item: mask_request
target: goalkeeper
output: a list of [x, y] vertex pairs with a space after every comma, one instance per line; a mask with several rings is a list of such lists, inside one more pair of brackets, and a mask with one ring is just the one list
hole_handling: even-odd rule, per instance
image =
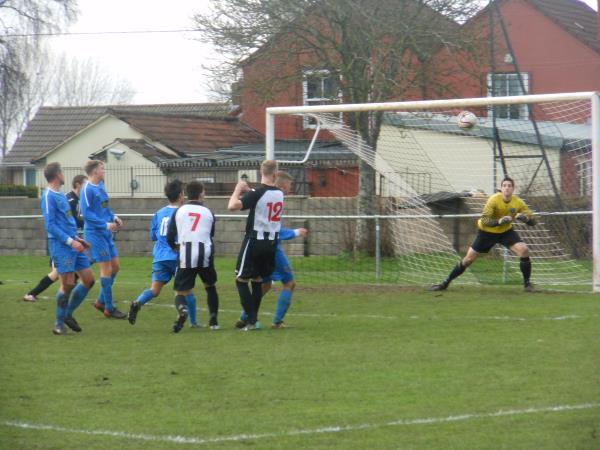
[[447, 278], [442, 282], [431, 287], [431, 291], [439, 291], [447, 289], [450, 283], [464, 272], [477, 258], [482, 253], [488, 253], [494, 245], [501, 244], [520, 257], [520, 267], [523, 277], [525, 291], [532, 292], [533, 288], [530, 281], [532, 268], [527, 245], [523, 242], [518, 234], [513, 228], [512, 221], [517, 220], [531, 226], [535, 225], [535, 220], [532, 213], [523, 200], [513, 194], [514, 190], [514, 180], [507, 176], [502, 180], [500, 192], [490, 196], [484, 206], [482, 214], [477, 223], [478, 227], [477, 235], [466, 255], [452, 270]]

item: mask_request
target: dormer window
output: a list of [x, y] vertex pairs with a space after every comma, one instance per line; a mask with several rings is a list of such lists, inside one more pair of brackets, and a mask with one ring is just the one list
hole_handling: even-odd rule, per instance
[[[313, 105], [321, 105], [336, 104], [341, 102], [341, 94], [339, 86], [339, 77], [328, 70], [305, 70], [303, 73], [303, 103], [308, 106]], [[304, 123], [304, 128], [315, 128], [315, 120], [306, 116]]]

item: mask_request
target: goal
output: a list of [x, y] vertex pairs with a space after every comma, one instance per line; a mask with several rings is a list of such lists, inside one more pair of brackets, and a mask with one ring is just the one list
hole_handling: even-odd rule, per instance
[[[515, 180], [516, 192], [538, 216], [536, 227], [515, 224], [515, 228], [529, 247], [533, 263], [532, 282], [542, 287], [600, 291], [600, 196], [597, 189], [600, 176], [600, 99], [598, 93], [580, 93], [363, 104], [334, 104], [310, 106], [268, 108], [266, 120], [266, 158], [275, 159], [296, 177], [297, 194], [305, 199], [294, 211], [294, 197], [290, 199], [286, 222], [303, 224], [309, 227], [309, 254], [331, 259], [331, 267], [326, 270], [305, 258], [293, 259], [298, 275], [314, 265], [323, 277], [348, 271], [350, 280], [361, 281], [374, 275], [374, 281], [426, 285], [442, 281], [469, 246], [476, 232], [476, 221], [488, 196], [497, 190], [501, 179], [507, 175]], [[521, 281], [518, 258], [497, 245], [488, 258], [481, 258], [456, 282], [514, 284]], [[478, 118], [474, 127], [459, 126], [456, 119], [463, 111], [470, 111]]]

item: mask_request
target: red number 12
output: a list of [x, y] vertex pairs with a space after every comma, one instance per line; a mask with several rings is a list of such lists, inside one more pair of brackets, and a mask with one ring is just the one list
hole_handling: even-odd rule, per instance
[[282, 211], [283, 206], [283, 202], [278, 202], [274, 203], [270, 202], [268, 204], [267, 202], [268, 214], [268, 220], [274, 222], [279, 222], [280, 220], [280, 215]]

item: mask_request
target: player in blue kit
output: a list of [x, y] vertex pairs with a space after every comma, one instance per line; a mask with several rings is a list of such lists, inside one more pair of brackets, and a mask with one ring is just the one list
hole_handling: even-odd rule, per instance
[[[275, 268], [273, 273], [267, 277], [263, 277], [262, 288], [262, 292], [263, 298], [272, 286], [272, 281], [280, 281], [283, 286], [279, 296], [274, 316], [272, 322], [272, 327], [277, 329], [286, 328], [286, 324], [283, 320], [290, 306], [293, 293], [296, 284], [290, 263], [281, 245], [280, 241], [293, 239], [299, 236], [305, 237], [308, 231], [304, 228], [299, 228], [294, 230], [281, 227], [275, 253]], [[276, 175], [275, 185], [279, 188], [287, 195], [291, 191], [292, 178], [288, 173], [280, 171]], [[240, 318], [236, 323], [236, 328], [244, 328], [247, 324], [247, 315], [242, 311]]]
[[[170, 247], [167, 241], [167, 233], [170, 221], [176, 210], [183, 204], [184, 194], [183, 183], [179, 180], [173, 180], [166, 185], [164, 191], [170, 203], [156, 212], [152, 219], [150, 227], [150, 239], [155, 242], [153, 250], [152, 279], [151, 287], [143, 291], [136, 300], [131, 303], [128, 318], [130, 324], [135, 324], [138, 313], [143, 305], [160, 294], [162, 287], [168, 283], [174, 276], [177, 269], [177, 252]], [[188, 310], [191, 326], [197, 326], [195, 297], [193, 293], [187, 296]]]
[[[67, 335], [66, 325], [76, 332], [82, 332], [81, 328], [73, 316], [74, 312], [83, 301], [94, 283], [94, 278], [88, 258], [82, 253], [91, 246], [77, 235], [77, 224], [65, 195], [60, 189], [64, 182], [64, 175], [59, 163], [50, 163], [45, 168], [44, 175], [48, 183], [48, 188], [43, 192], [41, 200], [41, 208], [44, 218], [48, 238], [49, 250], [59, 275], [61, 285], [56, 296], [56, 321], [52, 332], [56, 335]], [[75, 271], [79, 275], [80, 281], [75, 287]]]
[[105, 317], [110, 318], [124, 319], [128, 316], [113, 305], [113, 284], [120, 267], [118, 255], [112, 233], [118, 231], [123, 224], [122, 220], [113, 213], [109, 205], [109, 198], [104, 188], [104, 165], [102, 161], [96, 160], [91, 160], [86, 163], [84, 169], [88, 177], [88, 182], [84, 184], [81, 193], [80, 207], [84, 222], [84, 236], [91, 246], [90, 252], [93, 262], [97, 262], [100, 267], [100, 277], [101, 284], [100, 295], [94, 304], [95, 308], [103, 312]]
[[[83, 175], [76, 175], [72, 181], [73, 190], [65, 195], [71, 208], [72, 214], [76, 221], [78, 229], [78, 235], [82, 238], [83, 220], [81, 216], [79, 206], [79, 194], [84, 181], [88, 178]], [[37, 301], [37, 296], [48, 288], [52, 284], [59, 279], [58, 273], [51, 259], [50, 261], [50, 265], [52, 269], [50, 273], [42, 278], [35, 287], [28, 292], [23, 298], [24, 301], [31, 302]]]

